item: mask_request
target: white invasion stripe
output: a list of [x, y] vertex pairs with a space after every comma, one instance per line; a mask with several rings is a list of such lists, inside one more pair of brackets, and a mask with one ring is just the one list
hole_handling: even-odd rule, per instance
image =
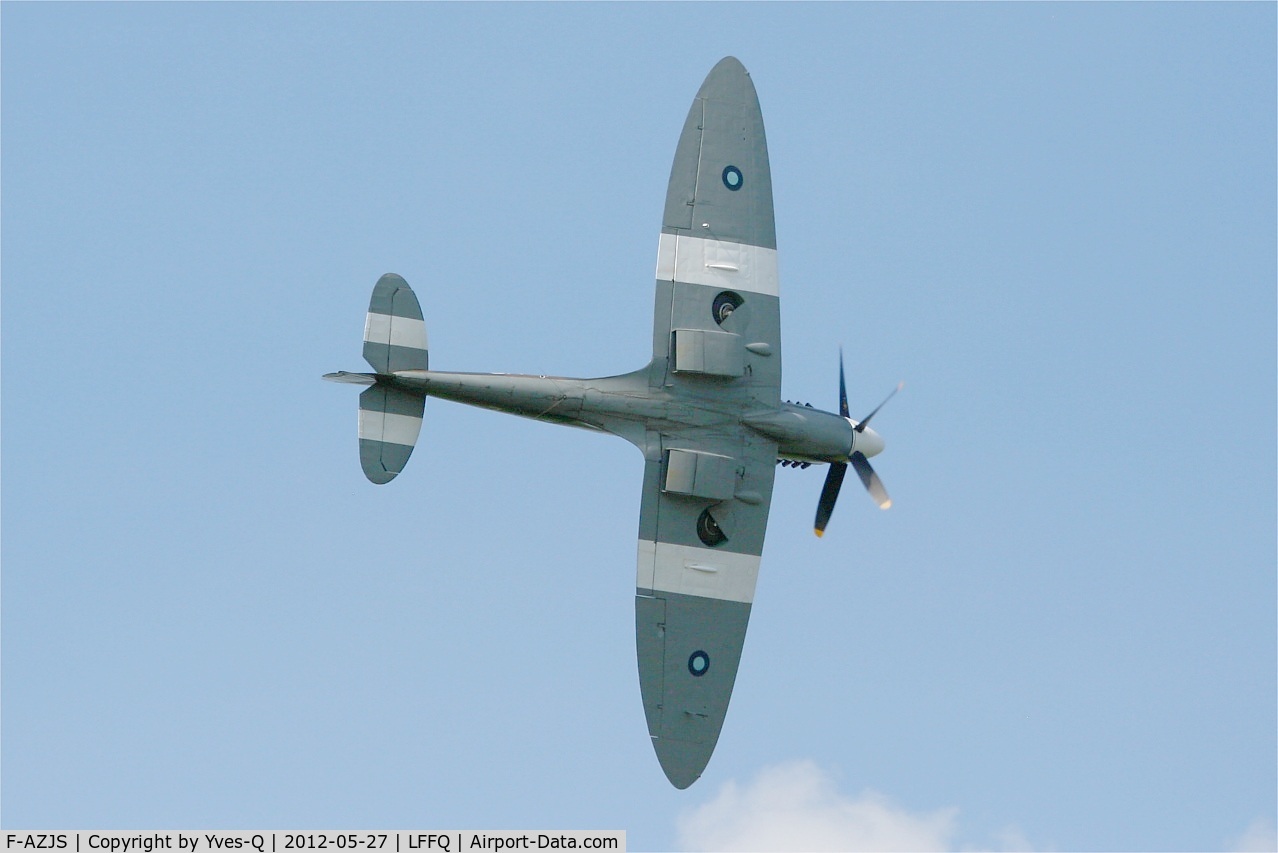
[[384, 442], [414, 447], [420, 432], [423, 418], [407, 415], [359, 409], [358, 437], [362, 439]]
[[657, 280], [676, 281], [775, 296], [779, 295], [777, 260], [776, 250], [747, 244], [662, 233], [659, 238], [659, 247], [656, 276]]
[[761, 558], [758, 556], [657, 542], [640, 539], [638, 543], [638, 557], [637, 588], [649, 589], [752, 604]]
[[364, 340], [368, 342], [393, 345], [423, 350], [427, 349], [427, 338], [424, 320], [369, 312], [367, 315]]

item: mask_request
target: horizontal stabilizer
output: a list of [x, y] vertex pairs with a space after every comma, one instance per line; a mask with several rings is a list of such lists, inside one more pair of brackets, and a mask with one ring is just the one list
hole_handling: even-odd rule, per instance
[[425, 397], [383, 385], [375, 385], [361, 393], [359, 401], [359, 418], [358, 431], [361, 465], [367, 478], [375, 484], [387, 483], [403, 470], [411, 454], [419, 435], [424, 412]]
[[422, 312], [416, 296], [403, 278], [389, 272], [378, 280], [371, 297], [364, 335], [363, 356], [377, 374], [387, 374], [403, 370], [428, 370], [427, 336]]

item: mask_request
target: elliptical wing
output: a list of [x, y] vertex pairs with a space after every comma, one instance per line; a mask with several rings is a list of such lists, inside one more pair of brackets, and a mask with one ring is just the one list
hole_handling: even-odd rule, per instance
[[651, 386], [706, 412], [707, 425], [649, 432], [639, 535], [636, 616], [638, 666], [646, 718], [660, 764], [673, 785], [684, 789], [700, 777], [717, 743], [736, 678], [754, 594], [775, 473], [776, 445], [742, 426], [739, 413], [757, 407], [776, 408], [780, 398], [781, 356], [775, 237], [770, 173], [761, 113], [753, 84], [741, 63], [730, 56], [717, 64], [698, 91], [680, 136], [667, 194], [658, 252]]

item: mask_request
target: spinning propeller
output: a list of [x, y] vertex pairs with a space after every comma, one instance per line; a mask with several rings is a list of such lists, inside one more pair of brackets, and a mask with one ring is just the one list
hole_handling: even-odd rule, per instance
[[[903, 386], [903, 381], [876, 407], [861, 421], [853, 422], [854, 438], [849, 462], [856, 471], [866, 489], [882, 510], [891, 507], [891, 501], [880, 479], [870, 464], [866, 454], [856, 448], [870, 421], [879, 411]], [[815, 520], [814, 531], [818, 538], [822, 536], [830, 518], [846, 473], [848, 463], [831, 462], [819, 501]], [[842, 351], [840, 350], [839, 403], [841, 416], [850, 420], [845, 381]], [[873, 448], [869, 455], [873, 455], [882, 449], [882, 441], [865, 442]], [[871, 430], [868, 435], [878, 440], [878, 435]]]

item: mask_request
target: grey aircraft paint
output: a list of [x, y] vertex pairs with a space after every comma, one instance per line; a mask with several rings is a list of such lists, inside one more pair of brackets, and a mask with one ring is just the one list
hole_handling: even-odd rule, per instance
[[425, 330], [417, 300], [403, 278], [388, 273], [375, 286], [366, 325], [364, 353], [373, 374], [330, 373], [327, 379], [371, 386], [360, 397], [360, 457], [365, 474], [375, 483], [386, 483], [402, 470], [417, 438], [426, 397], [433, 396], [550, 422], [613, 433], [638, 446], [645, 459], [640, 508], [635, 613], [639, 682], [650, 736], [663, 771], [674, 786], [684, 789], [700, 777], [717, 743], [735, 682], [748, 624], [778, 460], [847, 464], [855, 446], [868, 457], [883, 447], [874, 431], [857, 432], [847, 417], [780, 401], [781, 347], [771, 178], [761, 111], [752, 81], [740, 62], [727, 56], [710, 72], [694, 99], [677, 145], [662, 219], [655, 293], [652, 362], [631, 374], [593, 379], [429, 371]]

